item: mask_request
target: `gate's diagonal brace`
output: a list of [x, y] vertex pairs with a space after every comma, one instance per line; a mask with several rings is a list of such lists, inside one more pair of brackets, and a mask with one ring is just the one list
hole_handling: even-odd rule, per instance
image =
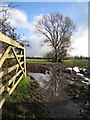
[[[16, 70], [16, 74], [18, 72], [19, 66], [18, 66]], [[12, 84], [13, 87], [15, 83], [15, 79]], [[22, 49], [20, 52], [20, 55], [22, 55]], [[21, 59], [22, 58], [17, 59], [20, 61]]]
[[0, 61], [0, 67], [1, 69], [2, 65], [4, 62], [6, 58], [6, 56], [9, 52], [11, 48], [11, 46], [9, 46], [2, 57]]
[[21, 65], [16, 53], [13, 47], [12, 48], [13, 52], [16, 59], [23, 73], [24, 74], [25, 74], [24, 70]]

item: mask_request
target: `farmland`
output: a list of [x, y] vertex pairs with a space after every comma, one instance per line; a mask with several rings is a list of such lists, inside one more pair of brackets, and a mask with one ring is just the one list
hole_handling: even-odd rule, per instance
[[61, 62], [51, 62], [46, 59], [27, 59], [27, 63], [34, 64], [48, 64], [46, 65], [50, 64], [48, 65], [52, 64], [55, 65], [56, 64], [60, 65], [64, 65], [68, 67], [72, 67], [77, 66], [88, 69], [90, 68], [90, 61], [88, 60], [64, 60]]
[[[37, 81], [32, 80], [32, 78], [28, 77], [25, 78], [24, 77], [17, 87], [13, 94], [6, 102], [3, 108], [3, 118], [7, 119], [10, 118], [14, 118], [18, 119], [23, 118], [27, 119], [28, 118], [33, 118], [44, 117], [42, 118], [50, 117], [54, 117], [54, 115], [58, 115], [59, 114], [59, 117], [67, 117], [69, 116], [69, 112], [60, 114], [59, 113], [58, 109], [62, 112], [62, 108], [61, 105], [59, 107], [56, 105], [58, 108], [53, 112], [57, 112], [54, 114], [52, 114], [53, 107], [53, 103], [49, 102], [47, 104], [46, 99], [47, 99], [46, 95], [44, 93], [44, 95], [39, 91], [43, 91], [42, 90], [40, 86], [37, 82]], [[87, 85], [84, 84], [79, 81], [76, 81], [74, 84], [70, 85], [66, 84], [68, 83], [65, 79], [64, 77], [63, 77], [60, 84], [63, 88], [63, 90], [61, 90], [59, 100], [60, 103], [62, 106], [66, 105], [64, 103], [66, 100], [66, 98], [68, 102], [68, 95], [70, 100], [71, 101], [73, 101], [68, 103], [73, 107], [71, 109], [67, 104], [65, 109], [64, 107], [63, 110], [63, 111], [67, 111], [66, 109], [72, 110], [76, 109], [77, 112], [78, 108], [79, 107], [74, 108], [73, 106], [75, 105], [76, 107], [79, 102], [82, 106], [81, 105], [81, 110], [84, 109], [86, 110], [82, 104], [90, 99], [88, 94], [90, 94], [88, 89], [89, 89]], [[28, 59], [26, 60], [27, 68], [27, 73], [30, 72], [38, 72], [45, 73], [45, 72], [47, 68], [51, 68], [53, 69], [54, 67], [62, 69], [62, 68], [73, 67], [78, 66], [76, 67], [86, 68], [88, 71], [90, 67], [90, 61], [86, 60], [65, 60], [61, 62], [52, 62], [45, 59]], [[75, 75], [74, 76], [70, 75], [72, 74], [68, 74], [66, 75], [70, 78], [67, 79], [71, 79], [73, 76], [76, 80]], [[14, 109], [16, 110], [15, 112], [12, 108], [12, 105], [14, 105]], [[71, 113], [75, 116], [76, 116], [74, 112]], [[84, 116], [87, 113], [83, 113]], [[87, 117], [89, 115], [87, 115], [83, 117]], [[82, 98], [82, 103], [80, 101]], [[82, 116], [77, 116], [79, 118]], [[89, 113], [89, 110], [86, 112]], [[51, 98], [47, 98], [49, 99], [51, 100]], [[10, 112], [11, 110], [12, 112], [12, 113]], [[83, 114], [81, 113], [80, 113], [81, 115]], [[53, 96], [52, 99], [53, 101]], [[78, 99], [77, 97], [78, 95]], [[27, 115], [28, 113], [28, 117]], [[73, 117], [72, 115], [71, 117]]]

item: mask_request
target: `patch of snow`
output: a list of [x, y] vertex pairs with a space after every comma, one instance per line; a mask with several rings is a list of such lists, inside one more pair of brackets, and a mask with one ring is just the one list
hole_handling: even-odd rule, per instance
[[78, 68], [81, 70], [83, 70], [83, 68]]
[[85, 73], [86, 69], [85, 68], [82, 69]]
[[80, 73], [77, 73], [78, 76], [84, 77], [84, 75]]
[[73, 70], [78, 73], [79, 72], [80, 72], [79, 68], [78, 67], [74, 67]]
[[68, 70], [72, 71], [72, 68], [66, 68], [66, 70]]
[[82, 81], [82, 83], [84, 83], [88, 85], [90, 84], [89, 82]]
[[85, 80], [89, 80], [89, 79], [85, 77]]

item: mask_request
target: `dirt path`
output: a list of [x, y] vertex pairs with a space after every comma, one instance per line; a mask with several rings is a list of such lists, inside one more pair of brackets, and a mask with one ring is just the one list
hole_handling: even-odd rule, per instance
[[[75, 118], [79, 117], [77, 116], [80, 110], [69, 98], [67, 98], [66, 94], [62, 91], [59, 92], [61, 93], [51, 96], [53, 95], [49, 95], [47, 98], [48, 103], [47, 101], [47, 106], [49, 110], [50, 111], [51, 111], [53, 119], [54, 118]], [[59, 96], [56, 96], [57, 95]]]

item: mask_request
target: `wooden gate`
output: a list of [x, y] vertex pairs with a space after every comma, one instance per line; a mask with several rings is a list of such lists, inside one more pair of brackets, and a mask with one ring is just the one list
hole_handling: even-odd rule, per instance
[[[26, 65], [25, 54], [25, 50], [24, 46], [20, 45], [19, 43], [5, 35], [0, 32], [0, 42], [1, 42], [0, 44], [3, 43], [6, 45], [7, 45], [7, 47], [3, 53], [3, 50], [1, 54], [0, 52], [0, 108], [2, 108], [2, 107], [5, 102], [5, 101], [12, 93], [22, 78], [24, 74], [26, 77]], [[8, 61], [11, 60], [12, 57], [14, 59], [11, 62], [15, 60], [15, 62], [16, 60], [15, 65], [9, 66], [11, 67], [5, 67], [7, 68], [3, 69], [4, 62], [8, 59]], [[8, 79], [7, 77], [5, 84], [4, 82], [3, 84], [3, 77], [8, 75], [12, 73], [14, 70], [15, 72], [15, 74]], [[19, 50], [19, 53], [16, 52]]]

